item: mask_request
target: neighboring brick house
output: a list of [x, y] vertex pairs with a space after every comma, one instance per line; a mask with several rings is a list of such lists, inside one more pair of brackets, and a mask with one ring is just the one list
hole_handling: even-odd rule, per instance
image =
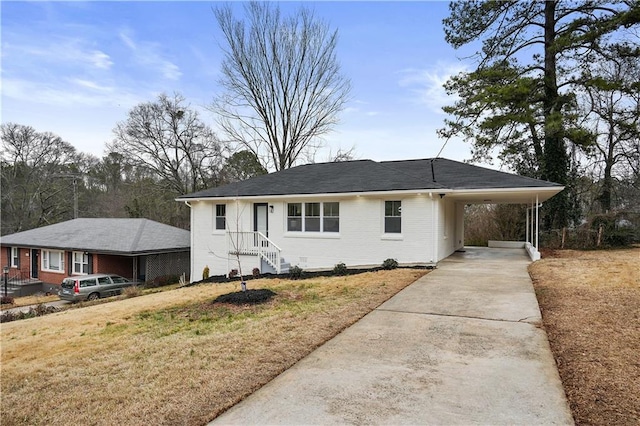
[[136, 280], [149, 281], [159, 276], [189, 274], [190, 264], [190, 235], [189, 231], [145, 219], [105, 218], [81, 218], [4, 236], [0, 240], [1, 266], [9, 268], [9, 279], [13, 282], [37, 284], [41, 282], [43, 291], [49, 291], [60, 284], [65, 276], [98, 273], [112, 273]]

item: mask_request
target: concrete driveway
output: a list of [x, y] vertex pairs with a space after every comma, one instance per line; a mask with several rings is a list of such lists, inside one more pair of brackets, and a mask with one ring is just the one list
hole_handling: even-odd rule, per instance
[[466, 248], [464, 253], [457, 253], [440, 263], [437, 269], [414, 283], [215, 420], [210, 424], [466, 424], [515, 424], [528, 425], [573, 424], [572, 419], [545, 332], [540, 328], [540, 312], [527, 269], [530, 262], [523, 249]]

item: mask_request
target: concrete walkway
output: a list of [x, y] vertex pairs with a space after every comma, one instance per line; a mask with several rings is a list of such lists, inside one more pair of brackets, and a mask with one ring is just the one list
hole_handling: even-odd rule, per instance
[[438, 268], [408, 287], [215, 420], [210, 424], [447, 424], [528, 425], [574, 424], [572, 419], [545, 332], [539, 328], [541, 316], [527, 269], [529, 262], [525, 250], [466, 248], [464, 253], [457, 253], [440, 263]]

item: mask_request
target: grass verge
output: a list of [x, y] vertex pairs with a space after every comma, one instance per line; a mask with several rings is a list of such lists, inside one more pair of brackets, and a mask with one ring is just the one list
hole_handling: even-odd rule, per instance
[[640, 309], [640, 248], [626, 250], [596, 251], [577, 251], [569, 250], [550, 252], [541, 261], [533, 263], [529, 268], [542, 314], [544, 324], [576, 425], [607, 424], [640, 424]]
[[250, 281], [250, 287], [268, 289], [278, 294], [264, 304], [247, 306], [213, 303], [216, 296], [238, 290], [237, 284], [201, 285], [58, 313], [43, 317], [3, 324], [1, 356], [2, 425], [31, 424], [169, 424], [202, 425], [242, 399], [425, 273], [427, 271], [398, 269], [350, 276], [293, 281], [276, 279]]

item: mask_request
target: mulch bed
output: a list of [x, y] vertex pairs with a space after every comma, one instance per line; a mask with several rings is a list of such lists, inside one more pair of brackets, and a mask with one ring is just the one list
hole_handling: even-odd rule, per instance
[[237, 305], [252, 305], [261, 304], [269, 301], [273, 297], [277, 295], [276, 293], [268, 289], [252, 289], [244, 291], [239, 291], [218, 296], [212, 303], [223, 303]]

